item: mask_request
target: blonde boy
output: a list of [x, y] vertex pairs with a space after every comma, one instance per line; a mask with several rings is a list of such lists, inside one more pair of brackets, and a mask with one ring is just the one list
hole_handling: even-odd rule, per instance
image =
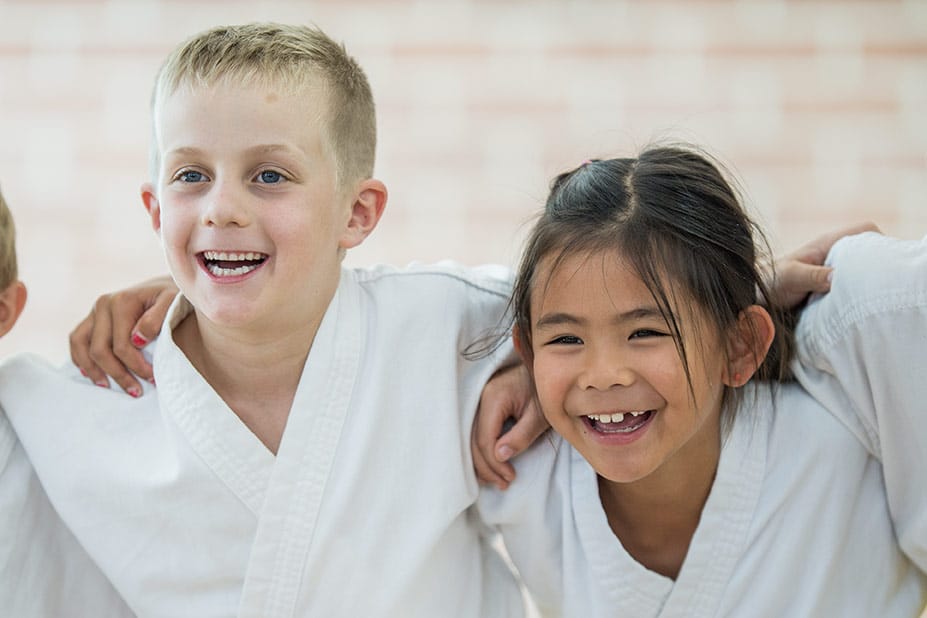
[[[117, 617], [131, 615], [126, 606], [57, 516], [5, 414], [0, 407], [0, 610], [4, 616], [23, 618], [77, 615]], [[9, 332], [24, 309], [27, 294], [24, 284], [18, 280], [14, 225], [11, 212], [0, 193], [0, 337]]]
[[157, 388], [130, 398], [83, 382], [72, 368], [57, 370], [30, 356], [7, 361], [0, 374], [0, 399], [60, 516], [134, 611], [144, 616], [518, 616], [522, 603], [514, 579], [483, 538], [472, 508], [478, 489], [469, 454], [470, 426], [481, 388], [508, 350], [478, 362], [464, 361], [457, 352], [498, 324], [506, 308], [508, 284], [488, 273], [448, 268], [349, 270], [340, 265], [345, 251], [361, 243], [377, 224], [386, 202], [386, 187], [372, 177], [375, 143], [374, 105], [364, 73], [339, 45], [314, 28], [256, 24], [214, 29], [196, 36], [170, 55], [158, 76], [153, 101], [152, 179], [142, 187], [142, 199], [182, 294], [175, 300], [160, 338], [152, 347]]
[[0, 192], [0, 337], [8, 333], [19, 317], [25, 305], [27, 294], [25, 286], [18, 278], [18, 272], [15, 243], [15, 228], [11, 212]]

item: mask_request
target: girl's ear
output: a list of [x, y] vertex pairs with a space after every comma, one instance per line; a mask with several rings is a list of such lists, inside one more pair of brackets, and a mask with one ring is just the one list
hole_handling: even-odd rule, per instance
[[725, 384], [734, 388], [742, 386], [752, 377], [764, 360], [775, 336], [775, 328], [769, 313], [759, 305], [752, 305], [741, 311], [736, 323], [729, 334], [727, 344], [729, 361], [722, 378]]
[[346, 227], [338, 245], [343, 249], [350, 249], [361, 244], [377, 225], [384, 211], [387, 199], [387, 190], [385, 185], [380, 181], [373, 179], [367, 179], [360, 184], [354, 201], [351, 207], [351, 212]]
[[517, 326], [513, 326], [512, 333], [513, 342], [515, 350], [531, 373], [533, 373], [533, 353], [529, 345], [526, 345], [526, 343], [521, 336], [521, 331]]
[[146, 210], [150, 215], [153, 230], [157, 233], [160, 233], [161, 224], [160, 219], [160, 209], [159, 202], [154, 192], [154, 188], [152, 184], [147, 182], [141, 185], [141, 197]]

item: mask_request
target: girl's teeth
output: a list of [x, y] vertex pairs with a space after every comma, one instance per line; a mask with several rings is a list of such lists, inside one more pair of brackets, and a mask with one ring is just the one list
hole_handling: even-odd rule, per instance
[[630, 414], [634, 417], [637, 417], [646, 413], [646, 411], [632, 411], [627, 413], [602, 414], [600, 415], [593, 414], [587, 416], [592, 420], [602, 423], [619, 423], [623, 421], [626, 414]]

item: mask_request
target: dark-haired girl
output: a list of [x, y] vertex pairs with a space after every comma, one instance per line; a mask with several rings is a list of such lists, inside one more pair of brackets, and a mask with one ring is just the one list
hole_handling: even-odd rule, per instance
[[520, 478], [505, 492], [484, 491], [482, 511], [501, 528], [510, 553], [543, 614], [573, 617], [614, 616], [916, 616], [927, 601], [927, 398], [927, 243], [898, 241], [870, 233], [839, 241], [830, 255], [836, 270], [831, 292], [806, 307], [795, 341], [759, 270], [761, 236], [716, 164], [692, 148], [658, 147], [632, 158], [591, 161], [555, 180], [545, 209], [529, 238], [513, 293], [516, 345], [529, 367], [542, 411], [558, 435], [538, 442], [515, 464]]

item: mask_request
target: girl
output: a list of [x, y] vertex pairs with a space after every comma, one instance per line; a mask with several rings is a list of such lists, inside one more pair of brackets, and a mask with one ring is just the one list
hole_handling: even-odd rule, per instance
[[[833, 250], [838, 276], [829, 295], [806, 309], [799, 332], [799, 362], [789, 366], [793, 338], [757, 267], [759, 234], [716, 165], [693, 149], [660, 147], [647, 150], [637, 158], [593, 161], [555, 179], [546, 208], [529, 238], [513, 293], [516, 344], [532, 375], [539, 404], [558, 437], [537, 443], [516, 465], [519, 478], [506, 493], [485, 491], [480, 503], [485, 517], [500, 526], [510, 553], [543, 614], [572, 616], [914, 616], [927, 602], [927, 416], [920, 412], [927, 388], [915, 373], [927, 334], [927, 247], [922, 243], [901, 243], [870, 234], [845, 240]], [[791, 366], [801, 381], [786, 382]]]

